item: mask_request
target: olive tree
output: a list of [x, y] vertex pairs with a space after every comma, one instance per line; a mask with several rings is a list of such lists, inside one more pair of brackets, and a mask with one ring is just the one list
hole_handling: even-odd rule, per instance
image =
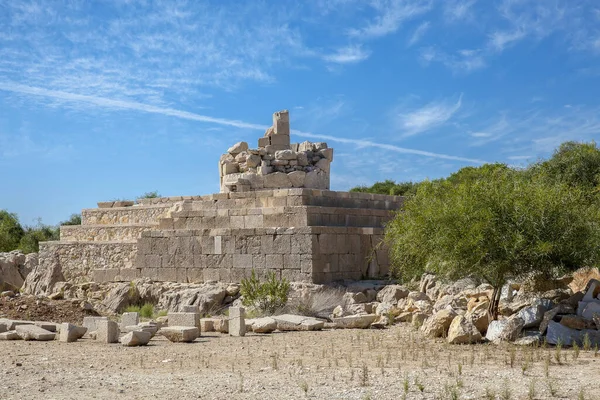
[[584, 266], [591, 266], [600, 258], [599, 207], [588, 200], [585, 189], [549, 180], [496, 164], [470, 169], [464, 175], [469, 179], [452, 179], [420, 183], [415, 196], [407, 199], [403, 208], [386, 227], [386, 240], [389, 245], [393, 271], [401, 278], [409, 279], [420, 276], [424, 272], [430, 272], [452, 279], [474, 276], [489, 283], [495, 288], [489, 311], [496, 317], [501, 287], [510, 278], [532, 272], [553, 276]]

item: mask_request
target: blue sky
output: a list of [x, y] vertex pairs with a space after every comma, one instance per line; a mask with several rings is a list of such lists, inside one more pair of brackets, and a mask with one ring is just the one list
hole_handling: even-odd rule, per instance
[[206, 194], [218, 191], [218, 158], [231, 144], [243, 140], [254, 146], [270, 122], [273, 111], [289, 108], [294, 141], [325, 141], [336, 150], [332, 169], [332, 189], [340, 190], [385, 179], [414, 180], [444, 176], [464, 166], [497, 161], [520, 166], [550, 154], [564, 140], [587, 141], [600, 138], [600, 5], [597, 1], [513, 0], [457, 0], [173, 1], [48, 1], [0, 0], [0, 208], [18, 213], [23, 223], [32, 225], [38, 217], [51, 225], [102, 200], [133, 198], [153, 189], [166, 196]]

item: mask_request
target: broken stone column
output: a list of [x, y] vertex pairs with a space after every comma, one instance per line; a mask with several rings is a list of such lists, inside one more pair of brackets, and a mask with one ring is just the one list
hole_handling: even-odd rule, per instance
[[241, 307], [229, 307], [229, 336], [245, 336], [246, 331], [245, 318], [245, 309]]
[[96, 322], [97, 331], [96, 329], [96, 340], [97, 340], [103, 343], [118, 343], [119, 339], [119, 327], [117, 323], [113, 321], [109, 320], [100, 320]]
[[126, 312], [122, 314], [121, 319], [120, 327], [121, 331], [124, 331], [126, 327], [131, 326], [138, 325], [139, 323], [139, 313], [137, 312]]
[[287, 110], [282, 110], [273, 114], [273, 133], [276, 135], [285, 135], [289, 136], [290, 132], [289, 111]]

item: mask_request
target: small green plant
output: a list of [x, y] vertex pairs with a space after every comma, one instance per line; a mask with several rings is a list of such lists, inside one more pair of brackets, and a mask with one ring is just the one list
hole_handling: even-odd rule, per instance
[[579, 392], [578, 395], [578, 400], [585, 400], [585, 393], [583, 387], [581, 387]]
[[147, 192], [136, 198], [138, 199], [142, 199], [159, 198], [160, 196], [160, 194], [156, 191], [150, 191], [152, 192]]
[[264, 313], [273, 315], [279, 309], [285, 306], [287, 302], [290, 286], [288, 281], [284, 278], [280, 280], [277, 279], [274, 272], [270, 272], [266, 281], [261, 283], [253, 269], [249, 279], [242, 279], [240, 288], [240, 292], [243, 297], [243, 304], [246, 306], [251, 306]]
[[532, 379], [529, 386], [528, 395], [528, 399], [530, 400], [534, 400], [536, 395], [535, 381], [536, 380]]
[[558, 364], [561, 364], [561, 360], [562, 352], [561, 354], [562, 348], [562, 340], [559, 338], [557, 341], [555, 348], [555, 352], [554, 356], [555, 360]]
[[583, 337], [583, 350], [588, 351], [590, 351], [591, 347], [591, 342], [590, 337], [588, 333], [585, 333]]
[[409, 385], [408, 374], [405, 374], [403, 380], [403, 387], [404, 393], [408, 393], [409, 389]]
[[150, 303], [145, 303], [140, 309], [140, 316], [144, 318], [152, 318], [154, 315], [154, 305]]
[[512, 392], [508, 384], [508, 381], [505, 380], [503, 384], [503, 386], [502, 390], [500, 394], [500, 398], [503, 400], [510, 400], [512, 397]]
[[550, 355], [548, 352], [544, 361], [544, 374], [547, 379], [549, 376], [550, 357]]
[[360, 385], [364, 387], [369, 385], [369, 373], [368, 368], [366, 364], [363, 364], [361, 371], [360, 380]]
[[484, 396], [486, 400], [495, 400], [496, 396], [495, 391], [489, 387], [486, 387], [485, 390], [485, 394]]
[[556, 385], [552, 379], [548, 379], [547, 382], [548, 389], [551, 395], [554, 396], [556, 395], [557, 391]]
[[417, 388], [420, 392], [423, 392], [424, 390], [424, 385], [419, 381], [418, 377], [415, 377], [415, 381], [414, 383]]
[[580, 349], [579, 345], [575, 342], [574, 342], [572, 347], [573, 349], [573, 360], [577, 360], [579, 356], [580, 350]]
[[157, 312], [155, 316], [157, 317], [161, 317], [166, 316], [168, 315], [168, 311], [166, 310], [161, 310]]
[[306, 396], [308, 396], [308, 392], [309, 388], [308, 383], [305, 381], [301, 381], [299, 384], [300, 388], [301, 388], [305, 395]]

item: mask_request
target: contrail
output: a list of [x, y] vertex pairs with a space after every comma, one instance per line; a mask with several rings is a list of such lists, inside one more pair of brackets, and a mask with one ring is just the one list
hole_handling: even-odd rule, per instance
[[[103, 107], [117, 109], [125, 109], [163, 115], [190, 120], [240, 128], [258, 130], [266, 130], [268, 126], [250, 123], [242, 121], [213, 117], [175, 109], [159, 107], [137, 102], [118, 100], [93, 96], [77, 94], [6, 82], [0, 82], [0, 90], [73, 102], [83, 102]], [[292, 134], [302, 137], [340, 143], [351, 144], [361, 147], [367, 147], [378, 148], [404, 154], [410, 154], [433, 158], [465, 162], [483, 165], [486, 161], [407, 148], [394, 145], [367, 140], [347, 138], [292, 130]]]

